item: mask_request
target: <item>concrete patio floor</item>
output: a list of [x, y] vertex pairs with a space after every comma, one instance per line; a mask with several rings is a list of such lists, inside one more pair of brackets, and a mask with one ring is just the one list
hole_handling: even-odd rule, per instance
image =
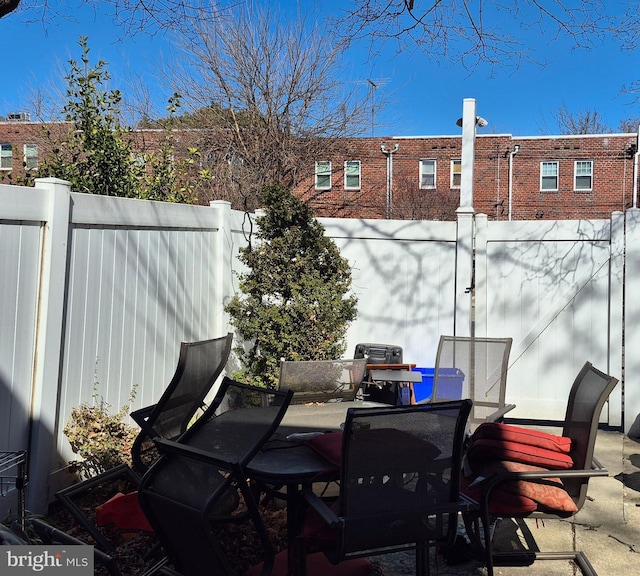
[[[553, 551], [583, 550], [599, 576], [634, 576], [640, 572], [640, 442], [629, 438], [619, 432], [599, 430], [595, 450], [596, 457], [609, 471], [609, 478], [593, 478], [589, 483], [588, 499], [583, 508], [572, 518], [564, 520], [552, 519], [543, 522], [525, 521], [540, 550]], [[536, 561], [527, 567], [495, 567], [495, 574], [502, 576], [572, 576], [581, 572], [572, 562], [564, 560], [548, 561]], [[380, 568], [384, 576], [404, 576], [416, 573], [412, 554], [391, 554], [387, 557], [371, 558]], [[440, 556], [435, 562], [432, 557], [431, 574], [442, 576], [478, 576], [483, 574], [483, 565], [475, 560], [448, 567]], [[500, 546], [520, 546], [519, 537], [510, 521], [502, 521], [497, 532]]]

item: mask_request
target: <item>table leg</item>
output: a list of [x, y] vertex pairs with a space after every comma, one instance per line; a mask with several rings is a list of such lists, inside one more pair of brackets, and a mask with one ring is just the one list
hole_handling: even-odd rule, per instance
[[298, 538], [301, 532], [304, 520], [305, 513], [301, 487], [297, 484], [287, 486], [287, 530], [288, 552], [288, 576], [306, 576], [306, 567], [305, 548], [301, 538]]

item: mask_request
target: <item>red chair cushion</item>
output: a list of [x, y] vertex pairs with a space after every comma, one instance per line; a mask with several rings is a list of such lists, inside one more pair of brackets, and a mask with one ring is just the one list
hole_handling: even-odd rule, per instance
[[[493, 491], [489, 503], [489, 513], [495, 516], [515, 516], [524, 515], [538, 510], [538, 504], [533, 500], [521, 494], [514, 493], [506, 490], [500, 487], [496, 487]], [[478, 503], [482, 500], [484, 489], [483, 482], [470, 487], [471, 482], [475, 479], [475, 475], [461, 478], [461, 492]]]
[[154, 532], [142, 510], [139, 503], [137, 492], [133, 492], [128, 494], [118, 493], [106, 502], [95, 509], [96, 517], [96, 522], [98, 526], [106, 526], [112, 524], [118, 529], [127, 530], [139, 530], [149, 532]]
[[473, 434], [473, 439], [487, 439], [498, 440], [517, 443], [534, 446], [547, 450], [569, 454], [571, 447], [571, 439], [566, 437], [550, 434], [542, 431], [532, 430], [520, 427], [497, 422], [488, 422], [480, 424]]
[[[335, 547], [337, 534], [335, 530], [330, 527], [315, 509], [309, 507], [306, 512], [303, 526], [299, 536], [308, 543], [320, 547], [328, 548]], [[334, 511], [339, 510], [339, 504], [337, 500], [331, 506]]]
[[342, 446], [343, 434], [340, 432], [336, 432], [332, 433], [327, 433], [315, 436], [307, 441], [306, 444], [336, 467], [338, 468], [341, 466], [342, 456]]
[[[371, 453], [369, 446], [375, 447], [385, 442], [390, 443], [397, 447], [398, 454], [402, 454], [402, 451], [406, 451], [410, 457], [420, 460], [429, 461], [437, 458], [440, 454], [440, 450], [430, 442], [417, 438], [410, 434], [391, 428], [380, 428], [376, 429], [365, 429], [354, 434], [353, 442], [363, 447], [362, 453]], [[307, 445], [339, 469], [342, 459], [342, 449], [343, 433], [327, 433], [315, 436], [307, 441]], [[357, 457], [360, 451], [356, 450], [353, 457]], [[358, 463], [359, 469], [367, 463]]]
[[[577, 512], [577, 507], [574, 501], [564, 489], [562, 481], [556, 477], [547, 477], [544, 483], [534, 481], [520, 480], [506, 482], [500, 486], [505, 491], [520, 495], [529, 498], [541, 506], [537, 508], [551, 511], [572, 512]], [[483, 467], [482, 475], [487, 477], [506, 472], [545, 472], [545, 468], [507, 461], [490, 463]]]
[[472, 470], [476, 471], [485, 463], [489, 461], [510, 461], [542, 467], [548, 469], [569, 469], [573, 467], [573, 459], [567, 454], [516, 442], [488, 439], [474, 439], [467, 453], [467, 458]]
[[[373, 572], [374, 568], [373, 564], [364, 558], [350, 559], [335, 565], [331, 564], [323, 553], [314, 553], [307, 555], [307, 576], [367, 576]], [[288, 576], [288, 548], [275, 555], [274, 567], [271, 576]], [[262, 569], [262, 563], [254, 566], [245, 573], [244, 576], [259, 576]]]

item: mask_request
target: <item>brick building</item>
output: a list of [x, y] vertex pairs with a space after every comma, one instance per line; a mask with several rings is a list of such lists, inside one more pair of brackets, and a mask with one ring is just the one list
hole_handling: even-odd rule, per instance
[[[496, 220], [606, 218], [614, 211], [621, 211], [633, 205], [638, 182], [638, 134], [516, 137], [508, 134], [480, 135], [476, 137], [474, 179], [474, 209]], [[317, 216], [410, 219], [454, 219], [459, 202], [462, 136], [427, 136], [349, 139], [341, 141], [339, 146], [327, 145], [327, 154], [299, 170], [300, 183], [294, 191], [309, 202]], [[49, 150], [43, 124], [31, 122], [22, 115], [0, 121], [0, 183], [18, 182], [27, 170], [36, 168]], [[153, 148], [161, 140], [158, 130], [141, 130], [132, 133], [135, 148]], [[176, 138], [176, 146], [198, 146], [203, 140], [200, 130], [181, 130]]]
[[[634, 189], [638, 181], [637, 134], [522, 137], [501, 134], [476, 136], [474, 182], [474, 209], [496, 220], [606, 218], [614, 211], [621, 211], [633, 205]], [[310, 201], [317, 215], [376, 218], [415, 219], [453, 219], [459, 203], [462, 136], [367, 138], [352, 141], [350, 157], [343, 154], [329, 155], [315, 162], [315, 173], [296, 189]]]

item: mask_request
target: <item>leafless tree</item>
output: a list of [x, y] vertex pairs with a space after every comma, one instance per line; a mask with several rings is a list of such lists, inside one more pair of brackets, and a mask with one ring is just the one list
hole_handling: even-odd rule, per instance
[[191, 33], [182, 37], [177, 54], [166, 65], [166, 80], [176, 92], [182, 95], [185, 106], [197, 111], [198, 125], [217, 128], [208, 132], [207, 140], [199, 142], [199, 148], [210, 164], [209, 168], [220, 189], [234, 188], [240, 196], [243, 208], [253, 209], [259, 204], [259, 193], [265, 183], [276, 182], [291, 187], [314, 172], [314, 160], [320, 160], [329, 145], [334, 152], [344, 138], [360, 134], [366, 129], [369, 111], [365, 95], [358, 96], [355, 83], [345, 83], [341, 65], [342, 47], [333, 45], [329, 31], [301, 16], [293, 20], [287, 19], [274, 8], [264, 8], [248, 3], [222, 13], [217, 20], [195, 24]]
[[597, 110], [586, 109], [575, 113], [568, 110], [564, 104], [552, 115], [555, 126], [550, 129], [546, 126], [541, 129], [545, 133], [558, 133], [564, 135], [595, 134], [600, 134], [607, 133], [612, 131], [610, 127], [602, 121], [601, 116]]
[[[198, 0], [117, 0], [107, 3], [97, 0], [80, 0], [81, 3], [98, 8], [102, 11], [107, 10], [117, 24], [121, 25], [124, 35], [142, 32], [153, 34], [188, 28], [192, 26], [194, 21], [203, 21], [212, 20], [218, 17], [218, 6], [214, 3]], [[20, 6], [22, 14], [30, 20], [41, 20], [48, 24], [62, 18], [73, 18], [74, 8], [78, 2], [66, 0], [0, 0], [0, 18], [4, 15], [3, 6], [10, 7], [10, 11]], [[235, 4], [238, 0], [231, 0], [228, 4]]]
[[544, 34], [549, 41], [562, 37], [570, 37], [575, 47], [590, 47], [607, 33], [620, 36], [618, 25], [623, 20], [627, 22], [626, 43], [635, 46], [640, 38], [638, 14], [631, 4], [619, 3], [616, 17], [612, 16], [612, 3], [601, 0], [586, 0], [579, 3], [560, 0], [474, 0], [355, 0], [338, 21], [345, 37], [353, 39], [370, 38], [373, 44], [393, 40], [399, 51], [420, 50], [434, 60], [461, 63], [470, 70], [481, 63], [503, 68], [517, 66], [524, 60], [533, 60], [533, 55], [528, 42], [527, 34], [536, 33]]
[[421, 189], [413, 179], [407, 178], [398, 181], [395, 186], [392, 211], [394, 219], [417, 220], [440, 220], [444, 221], [456, 219], [456, 211], [459, 205], [459, 190], [451, 190]]
[[[398, 50], [420, 50], [434, 59], [461, 63], [470, 69], [481, 62], [504, 68], [533, 58], [527, 34], [542, 34], [549, 41], [564, 37], [572, 40], [574, 47], [590, 47], [607, 35], [615, 37], [624, 49], [635, 50], [640, 44], [640, 16], [636, 3], [626, 1], [584, 0], [580, 2], [567, 2], [563, 0], [355, 0], [345, 5], [333, 31], [348, 40], [367, 37], [375, 41], [395, 40]], [[228, 0], [216, 3], [203, 0], [114, 0], [110, 5], [113, 19], [122, 25], [124, 33], [133, 34], [140, 32], [155, 33], [191, 28], [196, 22], [210, 22], [219, 18], [219, 11], [246, 3], [242, 0]], [[26, 8], [37, 8], [44, 19], [53, 19], [72, 15], [66, 0], [0, 0], [0, 17], [20, 4]], [[96, 0], [78, 0], [83, 3], [104, 9], [107, 3]]]
[[618, 129], [621, 133], [637, 133], [639, 129], [640, 123], [640, 117], [630, 117], [620, 121]]

